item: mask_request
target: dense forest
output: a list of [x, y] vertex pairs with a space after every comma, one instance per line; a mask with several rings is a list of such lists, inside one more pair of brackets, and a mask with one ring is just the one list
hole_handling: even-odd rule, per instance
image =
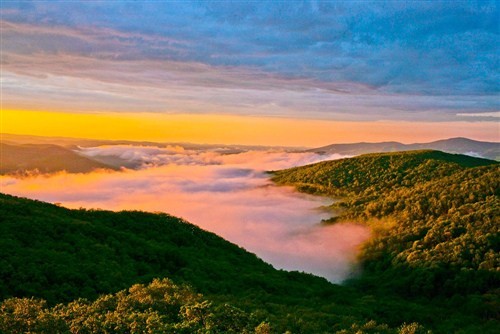
[[255, 316], [227, 304], [216, 307], [186, 286], [178, 286], [168, 279], [156, 279], [148, 285], [140, 284], [135, 284], [131, 287], [113, 294], [103, 295], [93, 301], [78, 299], [70, 303], [49, 308], [44, 300], [11, 298], [1, 304], [0, 329], [7, 332], [28, 333], [38, 332], [55, 333], [167, 333], [205, 333], [209, 332], [218, 333], [268, 333], [270, 329], [269, 324], [265, 322], [256, 325]]
[[318, 194], [333, 196], [337, 199], [331, 207], [338, 214], [324, 223], [330, 224], [355, 221], [372, 226], [373, 236], [364, 246], [359, 256], [364, 274], [348, 283], [360, 290], [397, 295], [410, 300], [448, 300], [453, 308], [463, 307], [485, 318], [499, 319], [500, 275], [499, 193], [500, 166], [497, 162], [461, 155], [454, 155], [436, 151], [413, 151], [401, 153], [368, 154], [354, 158], [324, 162], [312, 165], [274, 172], [273, 180], [280, 184], [294, 185], [300, 190]]
[[499, 329], [498, 195], [499, 165], [492, 161], [432, 151], [415, 152], [368, 155], [274, 172], [274, 180], [279, 183], [296, 185], [299, 189], [338, 198], [331, 208], [340, 215], [324, 223], [329, 224], [355, 220], [373, 227], [373, 236], [360, 253], [362, 273], [341, 287], [309, 274], [277, 270], [243, 249], [180, 219], [168, 215], [131, 211], [71, 210], [46, 203], [0, 194], [0, 299], [0, 332], [11, 333], [275, 333], [436, 333], [496, 333]]

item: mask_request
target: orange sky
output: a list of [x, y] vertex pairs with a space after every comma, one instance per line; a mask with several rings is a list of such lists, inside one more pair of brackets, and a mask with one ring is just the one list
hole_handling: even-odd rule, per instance
[[149, 141], [208, 143], [263, 145], [306, 146], [314, 147], [334, 143], [366, 141], [372, 142], [392, 140], [406, 143], [415, 142], [422, 142], [459, 136], [488, 141], [499, 141], [500, 124], [489, 122], [410, 122], [395, 121], [355, 122], [266, 117], [202, 114], [114, 113], [73, 113], [14, 110], [1, 110], [1, 133], [100, 139], [148, 140]]

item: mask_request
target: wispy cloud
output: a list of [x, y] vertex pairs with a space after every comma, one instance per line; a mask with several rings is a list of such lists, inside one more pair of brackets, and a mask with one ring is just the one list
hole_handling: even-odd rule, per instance
[[113, 156], [135, 163], [142, 161], [142, 169], [117, 172], [97, 172], [86, 174], [68, 174], [64, 173], [20, 179], [0, 177], [3, 192], [54, 202], [59, 202], [68, 207], [94, 207], [117, 210], [124, 209], [139, 209], [151, 211], [164, 211], [181, 217], [244, 247], [280, 268], [305, 271], [324, 276], [333, 281], [341, 281], [351, 272], [357, 246], [368, 237], [367, 229], [356, 224], [339, 225], [326, 228], [319, 226], [320, 220], [330, 216], [318, 207], [329, 204], [329, 200], [300, 194], [290, 188], [273, 186], [262, 170], [288, 167], [335, 157], [331, 156], [321, 156], [311, 153], [290, 153], [283, 151], [249, 151], [236, 154], [225, 154], [212, 150], [188, 150], [174, 146], [163, 148], [122, 146], [87, 148], [84, 153], [90, 156]]
[[496, 118], [500, 118], [500, 111], [496, 111], [498, 112], [491, 112], [473, 113], [463, 113], [457, 114], [457, 116], [466, 117], [480, 117], [487, 118], [485, 117]]

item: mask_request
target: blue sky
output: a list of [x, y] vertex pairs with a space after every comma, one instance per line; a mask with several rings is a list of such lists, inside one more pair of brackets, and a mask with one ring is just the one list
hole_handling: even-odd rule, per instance
[[2, 1], [2, 89], [4, 106], [15, 108], [35, 109], [39, 105], [70, 111], [131, 111], [234, 114], [343, 120], [482, 121], [497, 122], [499, 111], [499, 7], [495, 1], [386, 1], [359, 1], [339, 2], [317, 1], [262, 1], [240, 2], [210, 1], [32, 1]]

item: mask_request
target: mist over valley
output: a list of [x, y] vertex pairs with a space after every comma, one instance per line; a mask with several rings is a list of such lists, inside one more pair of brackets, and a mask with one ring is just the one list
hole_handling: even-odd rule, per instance
[[267, 171], [287, 168], [321, 161], [342, 158], [337, 154], [320, 155], [315, 153], [263, 148], [258, 150], [241, 147], [199, 147], [175, 145], [157, 146], [125, 145], [120, 144], [91, 147], [80, 147], [74, 150], [78, 155], [122, 170], [99, 169], [86, 173], [69, 173], [64, 171], [21, 178], [2, 176], [1, 185], [5, 193], [42, 200], [72, 208], [98, 208], [110, 210], [141, 210], [153, 212], [165, 212], [182, 218], [241, 246], [281, 269], [304, 271], [325, 277], [334, 282], [341, 282], [355, 271], [355, 253], [360, 244], [369, 237], [369, 229], [356, 223], [322, 227], [321, 221], [330, 217], [332, 213], [322, 208], [331, 204], [331, 199], [299, 193], [290, 187], [279, 187], [270, 182]]

